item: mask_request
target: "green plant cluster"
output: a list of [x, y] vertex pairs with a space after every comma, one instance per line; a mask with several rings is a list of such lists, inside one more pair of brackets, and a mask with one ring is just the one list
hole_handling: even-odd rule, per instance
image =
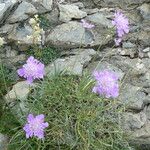
[[48, 64], [60, 56], [60, 51], [58, 49], [51, 47], [46, 47], [40, 48], [36, 46], [34, 47], [33, 47], [27, 51], [26, 52], [27, 55], [29, 56], [33, 56], [37, 59], [41, 61], [46, 65]]
[[[55, 77], [51, 77], [47, 78], [39, 84], [37, 88], [31, 93], [27, 101], [30, 112], [36, 115], [39, 114], [45, 114], [45, 121], [49, 123], [49, 126], [46, 131], [45, 136], [45, 140], [41, 141], [34, 138], [30, 139], [26, 139], [24, 131], [22, 129], [18, 130], [11, 140], [9, 149], [13, 150], [12, 147], [21, 150], [129, 150], [130, 148], [118, 123], [121, 114], [123, 110], [121, 106], [120, 108], [116, 100], [110, 100], [101, 98], [97, 95], [92, 93], [91, 90], [94, 84], [90, 77], [85, 76], [81, 78], [76, 76], [72, 76], [56, 75]], [[26, 121], [26, 117], [24, 123], [22, 123], [22, 127]]]
[[14, 133], [12, 129], [18, 126], [18, 122], [15, 117], [11, 112], [9, 108], [7, 107], [5, 103], [4, 96], [13, 84], [14, 84], [15, 80], [13, 73], [13, 71], [7, 68], [4, 64], [0, 63], [0, 133], [9, 134], [9, 135], [13, 135]]

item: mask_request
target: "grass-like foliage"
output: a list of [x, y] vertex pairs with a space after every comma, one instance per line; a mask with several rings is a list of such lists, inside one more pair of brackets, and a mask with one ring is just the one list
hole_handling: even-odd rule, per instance
[[27, 55], [29, 56], [33, 56], [37, 59], [41, 61], [46, 65], [50, 63], [50, 62], [54, 60], [60, 56], [60, 51], [57, 49], [52, 47], [48, 47], [40, 48], [36, 46], [34, 47], [33, 47], [27, 51], [26, 52]]
[[3, 97], [7, 92], [9, 89], [8, 87], [10, 87], [14, 84], [15, 80], [13, 75], [13, 71], [10, 71], [1, 61], [0, 63], [0, 118], [2, 115], [2, 111], [4, 103]]
[[14, 83], [15, 82], [15, 78], [12, 70], [8, 69], [4, 64], [0, 63], [0, 133], [9, 134], [9, 135], [13, 135], [14, 133], [12, 129], [18, 126], [18, 123], [14, 116], [12, 114], [10, 110], [11, 109], [8, 109], [5, 103], [4, 96], [10, 88]]
[[[39, 85], [27, 100], [29, 105], [30, 111], [29, 113], [38, 114], [45, 114], [45, 121], [49, 123], [49, 127], [46, 129], [45, 140], [41, 141], [34, 138], [28, 139], [25, 138], [25, 134], [22, 128], [18, 131], [16, 133], [11, 140], [9, 148], [13, 150], [12, 146], [20, 150], [38, 150], [36, 149], [45, 150], [84, 150], [129, 150], [129, 147], [125, 139], [122, 131], [119, 125], [119, 117], [122, 112], [122, 108], [116, 106], [118, 105], [116, 100], [110, 100], [101, 98], [91, 92], [91, 87], [93, 87], [93, 81], [88, 77], [84, 77], [80, 78], [76, 76], [65, 76], [59, 75], [52, 78], [47, 78], [42, 82]], [[26, 123], [24, 122], [22, 126]]]
[[13, 71], [9, 70], [4, 64], [0, 62], [0, 97], [2, 97], [5, 93], [6, 95], [7, 89], [8, 91], [8, 87], [10, 87], [13, 83], [14, 85], [14, 80]]

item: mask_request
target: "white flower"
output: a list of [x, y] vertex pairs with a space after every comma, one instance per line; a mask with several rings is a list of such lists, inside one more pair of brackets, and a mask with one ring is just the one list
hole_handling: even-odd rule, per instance
[[5, 42], [4, 43], [4, 38], [1, 38], [0, 36], [0, 46], [2, 46]]
[[32, 25], [37, 23], [35, 19], [33, 18], [32, 17], [29, 21], [29, 24]]

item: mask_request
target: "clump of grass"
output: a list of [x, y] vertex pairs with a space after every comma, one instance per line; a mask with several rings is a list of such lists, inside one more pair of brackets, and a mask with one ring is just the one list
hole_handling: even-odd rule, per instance
[[5, 107], [5, 109], [3, 109], [3, 113], [1, 114], [0, 119], [1, 120], [0, 123], [0, 133], [6, 134], [10, 137], [11, 136], [16, 132], [12, 130], [20, 125], [17, 119], [16, 118], [11, 112], [9, 108]]
[[5, 65], [0, 62], [0, 97], [1, 97], [5, 94], [6, 94], [8, 87], [9, 87], [14, 83], [14, 79], [12, 74], [13, 74]]
[[51, 47], [47, 47], [41, 48], [37, 47], [33, 47], [27, 51], [26, 54], [29, 56], [33, 55], [31, 56], [33, 56], [37, 59], [41, 61], [46, 65], [50, 63], [50, 62], [54, 60], [60, 56], [60, 51], [58, 49]]
[[3, 97], [14, 83], [15, 81], [15, 77], [13, 75], [13, 71], [8, 69], [1, 61], [0, 64], [0, 116], [1, 118], [2, 114], [4, 103]]
[[44, 30], [46, 30], [50, 28], [51, 27], [51, 23], [45, 16], [41, 15], [39, 15], [40, 25]]
[[[11, 149], [12, 145], [17, 149], [35, 150], [39, 149], [44, 150], [52, 149], [50, 150], [128, 150], [130, 149], [124, 137], [122, 130], [119, 125], [119, 117], [122, 112], [122, 107], [117, 107], [118, 105], [116, 100], [110, 100], [102, 98], [91, 92], [91, 88], [93, 87], [93, 81], [88, 77], [84, 77], [80, 78], [76, 76], [70, 76], [56, 75], [55, 77], [47, 78], [44, 81], [40, 83], [36, 90], [31, 94], [27, 101], [29, 105], [30, 111], [29, 113], [38, 114], [43, 114], [46, 116], [45, 121], [49, 123], [49, 127], [47, 128], [45, 138], [43, 141], [39, 141], [34, 138], [30, 139], [25, 139], [25, 134], [22, 129], [18, 131], [12, 139], [10, 143], [11, 144], [9, 148]], [[23, 124], [22, 122], [22, 127], [26, 121], [26, 117]]]
[[18, 126], [18, 122], [16, 118], [14, 117], [9, 108], [8, 109], [5, 103], [4, 96], [10, 88], [15, 82], [15, 78], [13, 74], [13, 71], [9, 69], [4, 65], [1, 62], [0, 65], [0, 133], [6, 134], [11, 136], [15, 133], [12, 129]]

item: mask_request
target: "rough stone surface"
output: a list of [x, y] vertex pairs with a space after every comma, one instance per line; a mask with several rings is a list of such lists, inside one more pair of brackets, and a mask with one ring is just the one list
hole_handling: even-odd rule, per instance
[[[32, 35], [33, 29], [32, 30], [31, 26], [27, 25], [23, 26], [15, 26], [17, 27], [13, 28], [13, 30], [8, 36], [8, 42], [12, 42], [16, 44], [16, 45], [20, 48], [18, 49], [23, 51], [28, 49], [30, 45], [31, 46], [33, 44], [33, 41], [28, 38], [28, 36]], [[35, 44], [40, 44], [40, 42], [36, 42], [38, 43], [34, 43]]]
[[[130, 41], [134, 43], [138, 43], [137, 42], [141, 45], [150, 46], [149, 40], [150, 42], [150, 38], [149, 34], [150, 36], [150, 31], [145, 31], [147, 32], [143, 31], [138, 31], [140, 32], [136, 32], [128, 34], [125, 39], [128, 39], [126, 40]], [[142, 29], [144, 29], [143, 27]]]
[[[87, 71], [91, 74], [95, 68], [99, 70], [108, 69], [117, 73], [119, 77], [120, 87], [120, 95], [117, 100], [126, 106], [126, 112], [124, 115], [124, 122], [125, 132], [132, 135], [131, 141], [142, 145], [140, 149], [143, 150], [143, 144], [150, 145], [150, 83], [150, 7], [149, 0], [21, 0], [13, 0], [13, 2], [9, 0], [0, 0], [0, 37], [5, 37], [5, 42], [4, 46], [0, 48], [0, 59], [8, 66], [16, 69], [16, 65], [22, 65], [26, 57], [26, 51], [34, 42], [26, 38], [32, 34], [32, 29], [30, 25], [28, 25], [28, 20], [33, 17], [34, 14], [40, 14], [40, 23], [46, 34], [46, 46], [52, 46], [61, 49], [61, 57], [57, 59], [49, 65], [46, 68], [47, 75], [51, 75], [57, 72], [62, 72], [69, 74], [82, 75], [83, 71]], [[26, 105], [26, 97], [30, 91], [24, 82], [18, 82], [9, 93], [12, 98], [8, 98], [8, 93], [6, 96], [10, 104], [12, 111], [17, 115], [18, 119], [22, 118], [22, 113], [20, 107], [26, 115], [28, 112]], [[111, 20], [113, 19], [115, 10], [121, 10], [129, 20], [130, 26], [130, 32], [123, 37], [121, 45], [117, 47], [114, 44], [115, 33], [112, 27]], [[82, 26], [81, 21], [82, 17], [88, 22], [95, 25], [95, 27], [91, 29], [86, 29]], [[21, 95], [17, 92], [19, 100], [16, 100], [16, 93], [14, 88], [19, 88], [20, 86], [24, 86], [17, 90], [20, 91]]]
[[52, 29], [58, 25], [60, 24], [59, 17], [59, 10], [57, 8], [53, 9], [50, 13], [46, 13], [45, 15], [42, 15], [46, 17], [45, 18], [49, 21], [50, 25], [48, 28], [52, 28]]
[[73, 49], [71, 54], [75, 54], [72, 56], [71, 56], [63, 58], [56, 59], [54, 62], [46, 67], [46, 71], [48, 76], [56, 73], [63, 72], [67, 74], [80, 75], [81, 77], [83, 70], [83, 68], [89, 63], [92, 58], [96, 53], [97, 52], [92, 49]]
[[75, 21], [71, 21], [67, 23], [65, 23], [63, 24], [58, 26], [52, 30], [53, 31], [49, 33], [46, 39], [46, 42], [51, 45], [53, 45], [57, 47], [71, 48], [74, 47], [74, 48], [82, 46], [84, 47], [93, 46], [104, 45], [109, 42], [112, 41], [112, 34], [111, 36], [107, 29], [103, 30], [100, 30], [99, 27], [98, 27], [91, 31], [84, 28], [81, 23]]
[[25, 100], [27, 98], [30, 91], [34, 86], [35, 88], [35, 84], [31, 84], [30, 86], [27, 82], [28, 81], [23, 81], [19, 82], [13, 86], [12, 90], [8, 93], [7, 94], [5, 97], [7, 103], [11, 103], [15, 101], [17, 99], [21, 100]]
[[133, 143], [138, 144], [144, 144], [142, 145], [147, 144], [149, 144], [150, 142], [150, 123], [149, 121], [146, 125], [139, 129], [133, 132], [132, 131], [132, 136], [135, 138], [132, 138]]
[[31, 16], [32, 16], [38, 12], [32, 4], [27, 2], [23, 1], [18, 7], [15, 11], [11, 17], [10, 15], [10, 18], [8, 20], [9, 23], [13, 23], [26, 20], [27, 19]]
[[150, 121], [150, 106], [148, 106], [150, 105], [146, 106], [145, 105], [144, 112], [146, 115], [148, 120]]
[[38, 13], [41, 13], [39, 14], [49, 12], [52, 10], [53, 4], [53, 0], [35, 0], [37, 1], [33, 0], [26, 0], [31, 3], [35, 6], [38, 11]]
[[7, 150], [8, 141], [8, 137], [0, 133], [0, 150]]
[[71, 20], [72, 19], [80, 19], [86, 16], [87, 16], [86, 12], [79, 10], [78, 6], [72, 5], [61, 5], [60, 3], [59, 7], [60, 13], [60, 19], [59, 17], [60, 21], [65, 22], [67, 22]]
[[47, 42], [50, 44], [61, 47], [79, 47], [80, 45], [87, 46], [87, 45], [92, 43], [94, 39], [93, 38], [95, 37], [93, 37], [91, 32], [89, 32], [89, 35], [85, 30], [80, 23], [73, 21], [71, 22], [65, 23], [56, 27], [57, 28], [53, 28], [55, 29], [50, 33], [49, 34], [47, 38]]
[[130, 109], [141, 110], [143, 109], [143, 105], [144, 101], [146, 98], [146, 94], [144, 92], [140, 91], [141, 88], [140, 87], [136, 87], [129, 84], [125, 84], [127, 85], [124, 85], [124, 87], [121, 87], [122, 90], [120, 95], [118, 99], [121, 101], [124, 101], [121, 103], [127, 104], [127, 107]]
[[0, 29], [0, 34], [2, 35], [6, 35], [10, 34], [17, 25], [18, 24], [7, 24], [3, 25]]
[[132, 48], [136, 47], [136, 45], [130, 42], [123, 42], [123, 43], [122, 47], [125, 48]]
[[129, 7], [134, 8], [134, 5], [143, 4], [141, 3], [148, 2], [148, 0], [131, 0], [127, 1], [121, 0], [102, 0], [104, 1], [98, 0], [94, 0], [95, 4], [96, 5], [106, 7], [114, 7], [119, 6], [123, 9], [127, 9], [131, 8]]
[[111, 22], [111, 21], [106, 18], [106, 15], [105, 15], [100, 12], [93, 14], [86, 17], [86, 19], [92, 22], [92, 23], [96, 23], [95, 24], [103, 27], [112, 28], [113, 26]]
[[29, 112], [29, 108], [27, 107], [27, 103], [28, 104], [26, 100], [30, 92], [36, 85], [37, 84], [32, 84], [30, 85], [26, 82], [28, 81], [22, 81], [17, 83], [13, 86], [13, 87], [11, 91], [6, 94], [8, 95], [5, 95], [5, 98], [6, 102], [9, 106], [9, 108], [11, 108], [13, 114], [17, 117], [19, 121], [23, 121], [23, 117], [26, 117]]
[[145, 113], [142, 112], [135, 114], [128, 112], [126, 113], [124, 113], [124, 120], [123, 125], [125, 130], [133, 130], [142, 128], [145, 124], [146, 124], [147, 118], [145, 114]]
[[144, 19], [146, 19], [150, 20], [150, 4], [143, 3], [145, 4], [141, 5], [138, 9], [140, 10], [140, 12]]
[[8, 1], [0, 1], [0, 25], [4, 23], [4, 22], [11, 13], [16, 6], [17, 8], [18, 2], [16, 1], [6, 0]]

